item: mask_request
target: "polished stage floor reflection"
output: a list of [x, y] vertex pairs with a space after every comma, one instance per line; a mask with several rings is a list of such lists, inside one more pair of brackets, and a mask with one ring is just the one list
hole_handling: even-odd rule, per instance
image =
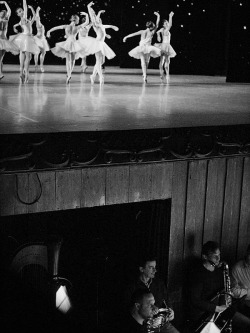
[[81, 73], [80, 66], [76, 66], [70, 84], [66, 85], [65, 66], [46, 66], [46, 73], [34, 73], [32, 65], [29, 83], [25, 85], [19, 83], [18, 65], [4, 65], [5, 76], [0, 82], [0, 134], [61, 132], [76, 131], [99, 131], [143, 129], [228, 125], [245, 124], [250, 124], [250, 84], [236, 83], [226, 83], [226, 77], [179, 75], [171, 75], [169, 84], [160, 84], [158, 70], [149, 70], [148, 83], [143, 85], [140, 69], [123, 69], [116, 67], [106, 67], [105, 84], [99, 86], [98, 79], [94, 86], [90, 84], [90, 76], [92, 68], [88, 68], [87, 73]]

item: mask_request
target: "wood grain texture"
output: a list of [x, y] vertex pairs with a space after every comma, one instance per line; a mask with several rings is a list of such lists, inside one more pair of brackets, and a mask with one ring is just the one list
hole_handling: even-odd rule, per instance
[[151, 191], [152, 195], [151, 196], [152, 200], [158, 200], [164, 199], [171, 198], [172, 194], [172, 187], [173, 167], [173, 163], [156, 163], [152, 165], [152, 187]]
[[101, 206], [105, 205], [106, 201], [106, 168], [91, 168], [89, 169], [83, 169], [82, 172], [82, 188], [81, 203], [81, 207], [88, 207]]
[[151, 200], [151, 191], [152, 173], [152, 169], [151, 165], [147, 164], [148, 165], [144, 165], [132, 166], [130, 168], [129, 191], [129, 202], [135, 202], [146, 201]]
[[210, 240], [217, 241], [219, 244], [221, 240], [221, 232], [223, 216], [224, 195], [225, 187], [226, 161], [225, 159], [214, 159], [208, 161], [207, 189], [206, 190], [206, 202], [205, 211], [204, 228], [203, 243], [204, 243]]
[[81, 188], [81, 170], [77, 170], [61, 171], [56, 172], [56, 209], [59, 210], [71, 209], [80, 208]]
[[244, 159], [244, 167], [242, 185], [241, 201], [240, 214], [239, 229], [238, 240], [237, 259], [238, 259], [244, 256], [247, 247], [250, 242], [250, 158], [248, 157]]
[[189, 166], [187, 195], [186, 212], [185, 237], [184, 257], [187, 258], [196, 256], [200, 256], [203, 237], [204, 212], [205, 208], [205, 203], [207, 168], [207, 161], [202, 161], [198, 161], [190, 162]]
[[128, 203], [129, 191], [129, 166], [121, 166], [117, 167], [111, 167], [107, 168], [106, 177], [106, 204], [108, 205], [117, 204]]
[[223, 217], [221, 249], [223, 257], [230, 263], [234, 262], [236, 258], [237, 248], [238, 234], [239, 222], [241, 199], [241, 193], [243, 170], [243, 158], [231, 158], [227, 160], [227, 171], [225, 189], [224, 209], [223, 213]]

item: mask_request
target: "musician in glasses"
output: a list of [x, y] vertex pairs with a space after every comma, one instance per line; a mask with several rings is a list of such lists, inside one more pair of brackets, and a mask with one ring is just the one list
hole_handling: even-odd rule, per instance
[[187, 297], [188, 307], [188, 319], [190, 330], [190, 332], [201, 332], [204, 327], [214, 314], [217, 319], [215, 322], [219, 329], [225, 329], [227, 325], [232, 325], [234, 333], [238, 332], [245, 333], [250, 332], [250, 320], [246, 317], [236, 311], [231, 294], [229, 274], [225, 267], [226, 264], [220, 260], [220, 248], [218, 243], [213, 241], [207, 241], [202, 247], [201, 260], [199, 264], [191, 269], [188, 275], [188, 293]]
[[139, 270], [139, 274], [132, 283], [127, 286], [125, 293], [125, 308], [128, 309], [128, 305], [130, 304], [132, 295], [136, 290], [141, 289], [149, 292], [153, 295], [155, 302], [154, 304], [159, 311], [159, 315], [156, 314], [155, 318], [152, 322], [152, 330], [156, 332], [169, 333], [180, 333], [170, 322], [174, 319], [174, 311], [166, 305], [167, 299], [167, 291], [164, 282], [160, 279], [155, 276], [157, 271], [156, 268], [156, 258], [149, 255], [145, 255], [140, 261], [138, 265]]

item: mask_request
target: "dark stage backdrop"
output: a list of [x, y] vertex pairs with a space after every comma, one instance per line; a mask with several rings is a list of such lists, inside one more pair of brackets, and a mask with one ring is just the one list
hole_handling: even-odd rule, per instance
[[[249, 0], [118, 0], [97, 0], [94, 6], [95, 11], [105, 8], [106, 12], [103, 16], [103, 23], [117, 25], [120, 29], [119, 33], [109, 29], [112, 38], [106, 41], [118, 56], [114, 60], [107, 61], [107, 65], [119, 65], [123, 67], [140, 67], [140, 61], [129, 57], [128, 51], [139, 44], [139, 37], [130, 38], [125, 44], [121, 41], [125, 35], [145, 28], [145, 23], [149, 20], [155, 20], [154, 11], [159, 11], [162, 19], [168, 17], [170, 11], [174, 11], [173, 24], [171, 31], [171, 43], [178, 56], [171, 61], [171, 73], [178, 74], [227, 75], [230, 35], [234, 30], [239, 31], [240, 38], [245, 41], [241, 46], [241, 55], [248, 59], [244, 65], [249, 66], [248, 39], [250, 29], [247, 14], [249, 6]], [[89, 1], [83, 0], [27, 0], [35, 9], [38, 5], [42, 8], [41, 15], [42, 22], [47, 30], [54, 26], [69, 23], [70, 16], [81, 11], [86, 11], [86, 6]], [[22, 5], [22, 0], [12, 0], [8, 2], [12, 10], [12, 15], [9, 26], [9, 35], [13, 34], [12, 26], [19, 21], [14, 10]], [[55, 31], [49, 41], [51, 48], [58, 41], [64, 40], [64, 31]], [[58, 58], [48, 52], [45, 63], [58, 64], [64, 64], [64, 60]], [[17, 63], [18, 58], [8, 54], [4, 62]], [[150, 68], [158, 68], [159, 59], [151, 59]], [[93, 64], [95, 58], [91, 55], [88, 60], [89, 64]], [[90, 35], [94, 36], [93, 30]]]

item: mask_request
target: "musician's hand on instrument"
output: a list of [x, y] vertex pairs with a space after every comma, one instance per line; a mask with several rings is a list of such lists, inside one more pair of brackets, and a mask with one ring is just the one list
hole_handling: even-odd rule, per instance
[[222, 312], [226, 310], [227, 308], [227, 306], [225, 305], [219, 305], [221, 306], [216, 306], [215, 312]]
[[162, 323], [163, 318], [161, 317], [157, 317], [153, 319], [152, 322], [151, 327], [154, 328], [158, 328]]

